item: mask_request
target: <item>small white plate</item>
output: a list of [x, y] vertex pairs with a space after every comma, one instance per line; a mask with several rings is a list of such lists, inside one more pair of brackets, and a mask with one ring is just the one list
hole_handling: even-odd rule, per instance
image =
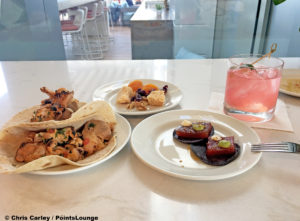
[[70, 165], [64, 165], [51, 168], [49, 168], [39, 171], [30, 172], [31, 174], [46, 175], [57, 175], [68, 174], [77, 172], [85, 170], [103, 163], [111, 158], [121, 151], [123, 148], [127, 143], [130, 137], [131, 133], [131, 127], [129, 123], [125, 118], [118, 114], [116, 114], [117, 126], [116, 124], [115, 131], [117, 143], [115, 148], [107, 157], [92, 164], [87, 166], [79, 167], [74, 166]]
[[282, 93], [296, 97], [300, 97], [300, 93], [293, 92], [288, 90], [286, 90], [282, 88], [281, 88], [278, 90]]
[[[180, 178], [194, 180], [216, 180], [223, 179], [235, 176], [245, 172], [254, 166], [260, 159], [262, 153], [254, 153], [250, 151], [250, 143], [260, 143], [260, 139], [253, 129], [241, 122], [231, 117], [211, 112], [195, 110], [173, 110], [154, 115], [144, 120], [135, 127], [132, 133], [131, 141], [131, 145], [137, 157], [149, 166], [163, 173]], [[224, 166], [210, 166], [200, 161], [190, 150], [189, 145], [185, 144], [173, 139], [173, 132], [174, 128], [178, 127], [184, 119], [195, 121], [199, 120], [210, 121], [214, 127], [216, 134], [222, 136], [234, 136], [235, 142], [239, 144], [241, 148], [240, 155], [232, 162]]]
[[282, 93], [297, 97], [300, 97], [300, 93], [298, 89], [298, 91], [294, 91], [293, 89], [288, 87], [289, 83], [288, 82], [289, 79], [296, 79], [298, 83], [300, 80], [300, 70], [298, 69], [285, 69], [284, 68], [279, 90]]
[[132, 80], [127, 80], [119, 81], [107, 84], [100, 87], [96, 89], [93, 96], [93, 100], [102, 100], [106, 101], [113, 107], [114, 111], [120, 114], [127, 115], [145, 115], [152, 114], [171, 109], [172, 108], [179, 104], [183, 96], [182, 93], [178, 87], [171, 83], [157, 80], [147, 79], [137, 79], [142, 81], [144, 85], [145, 84], [155, 84], [158, 88], [162, 88], [164, 85], [168, 85], [168, 91], [166, 97], [165, 106], [159, 107], [149, 106], [149, 110], [143, 111], [139, 111], [135, 109], [130, 109], [132, 110], [127, 109], [127, 104], [116, 104], [116, 98], [119, 91], [123, 86], [127, 86]]

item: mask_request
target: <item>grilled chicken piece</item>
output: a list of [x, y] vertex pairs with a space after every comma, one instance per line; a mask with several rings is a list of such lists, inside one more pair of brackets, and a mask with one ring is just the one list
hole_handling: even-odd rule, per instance
[[[70, 92], [64, 88], [59, 89], [54, 92], [50, 90], [45, 87], [43, 87], [39, 89], [45, 93], [49, 96], [49, 98], [42, 101], [41, 104], [42, 104], [40, 108], [34, 112], [32, 118], [31, 117], [31, 122], [39, 122], [53, 120], [63, 120], [67, 119], [71, 117], [72, 113], [78, 109], [78, 101], [73, 98], [74, 91]], [[70, 108], [67, 107], [70, 105]]]
[[47, 146], [47, 155], [58, 155], [64, 157], [66, 157], [68, 153], [68, 152], [65, 148], [60, 146], [56, 146], [55, 142], [52, 141], [51, 140]]
[[112, 125], [103, 121], [95, 120], [91, 120], [84, 124], [84, 127], [81, 132], [75, 131], [73, 127], [68, 127], [60, 129], [49, 129], [39, 132], [29, 132], [25, 142], [21, 144], [16, 153], [15, 161], [22, 162], [29, 162], [44, 156], [49, 155], [58, 155], [64, 157], [73, 161], [81, 160], [97, 151], [102, 149], [106, 147], [107, 142], [112, 136]]
[[60, 88], [54, 92], [45, 87], [40, 88], [40, 90], [49, 96], [49, 99], [47, 99], [42, 101], [42, 105], [52, 103], [50, 104], [55, 104], [60, 106], [61, 107], [65, 107], [65, 108], [72, 102], [74, 93], [73, 91], [70, 92], [64, 88]]
[[[35, 134], [34, 140], [33, 142], [37, 143], [42, 142], [47, 145], [46, 146], [46, 151], [47, 149], [46, 155], [59, 155], [63, 157], [65, 157], [73, 161], [77, 161], [84, 158], [83, 154], [84, 150], [78, 145], [82, 145], [82, 141], [75, 132], [73, 128], [71, 127], [66, 127], [68, 128], [58, 129], [50, 129], [44, 132], [40, 132]], [[64, 147], [63, 145], [69, 141], [73, 144], [66, 144]]]
[[48, 104], [43, 106], [34, 112], [32, 118], [31, 117], [31, 122], [39, 122], [53, 120], [64, 120], [70, 118], [73, 112], [71, 109], [58, 106], [59, 105], [54, 105]]
[[88, 155], [92, 155], [95, 151], [103, 149], [105, 146], [104, 141], [105, 141], [109, 140], [112, 136], [112, 131], [109, 124], [103, 121], [93, 120], [91, 120], [86, 123], [82, 132], [83, 137], [84, 141], [83, 140], [84, 147], [83, 145], [84, 150], [88, 152], [87, 156]]
[[69, 159], [70, 160], [75, 161], [75, 162], [84, 158], [83, 154], [84, 150], [82, 148], [78, 147], [74, 146], [76, 145], [67, 144], [65, 147], [68, 151], [67, 155], [65, 157]]
[[15, 158], [17, 162], [26, 162], [26, 163], [37, 159], [46, 155], [46, 145], [42, 143], [23, 143], [17, 151], [16, 156]]
[[75, 162], [84, 158], [83, 152], [85, 151], [80, 147], [76, 147], [75, 145], [68, 144], [63, 147], [61, 146], [57, 146], [57, 142], [56, 144], [55, 141], [51, 140], [47, 145], [47, 155], [58, 155], [66, 158]]
[[79, 108], [79, 101], [77, 99], [73, 98], [71, 102], [69, 103], [67, 107], [73, 111], [74, 112], [78, 110]]

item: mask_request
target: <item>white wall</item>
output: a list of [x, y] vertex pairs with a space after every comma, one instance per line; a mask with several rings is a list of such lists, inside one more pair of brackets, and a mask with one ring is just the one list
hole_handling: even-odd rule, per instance
[[65, 55], [60, 23], [59, 19], [57, 3], [55, 0], [2, 0], [0, 7], [0, 60], [4, 61], [7, 60], [61, 60], [65, 59]]
[[287, 0], [281, 4], [276, 6], [272, 6], [269, 26], [266, 38], [265, 52], [268, 52], [270, 47], [274, 42], [278, 44], [277, 50], [274, 55], [280, 57], [300, 57], [300, 29], [299, 31], [300, 25], [300, 0]]
[[[172, 4], [174, 4], [175, 11], [174, 32], [174, 56], [178, 55], [178, 51], [186, 50], [197, 55], [200, 55], [206, 58], [211, 58], [213, 53], [213, 46], [215, 22], [217, 0], [185, 0], [187, 1], [179, 0], [174, 0]], [[187, 59], [191, 57], [186, 56]]]
[[213, 58], [225, 58], [230, 57], [237, 54], [245, 54], [250, 53], [252, 42], [257, 10], [258, 4], [258, 0], [218, 0], [215, 30]]

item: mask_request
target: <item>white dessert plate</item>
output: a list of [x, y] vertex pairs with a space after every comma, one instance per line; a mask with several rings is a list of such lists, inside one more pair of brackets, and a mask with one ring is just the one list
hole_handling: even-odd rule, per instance
[[126, 80], [114, 82], [104, 85], [96, 89], [93, 95], [93, 100], [103, 100], [109, 103], [113, 107], [114, 111], [120, 114], [125, 115], [145, 115], [152, 114], [171, 109], [172, 108], [179, 104], [183, 96], [182, 93], [178, 87], [171, 83], [163, 81], [148, 79], [137, 79], [142, 81], [144, 85], [147, 84], [155, 84], [158, 88], [162, 88], [164, 85], [168, 85], [168, 91], [166, 95], [166, 100], [164, 106], [160, 107], [149, 106], [149, 109], [145, 111], [141, 111], [134, 109], [127, 109], [127, 104], [116, 104], [116, 98], [119, 91], [123, 86], [127, 86], [132, 80], [130, 80]]
[[285, 69], [284, 68], [279, 90], [279, 91], [285, 94], [287, 94], [293, 96], [300, 97], [300, 69]]
[[[245, 172], [253, 167], [259, 160], [262, 154], [251, 152], [250, 147], [251, 143], [260, 143], [260, 139], [254, 130], [243, 123], [229, 116], [206, 111], [194, 110], [174, 110], [157, 114], [145, 119], [136, 126], [132, 132], [131, 143], [132, 148], [137, 157], [149, 166], [165, 174], [180, 178], [194, 180], [218, 180], [236, 176]], [[190, 149], [189, 145], [180, 142], [174, 139], [172, 134], [174, 129], [185, 119], [192, 121], [197, 121], [202, 120], [211, 122], [215, 130], [215, 134], [222, 136], [234, 136], [235, 142], [239, 144], [241, 148], [238, 158], [224, 166], [211, 166], [204, 163], [194, 155]]]
[[94, 163], [90, 165], [81, 167], [78, 167], [70, 165], [64, 165], [51, 168], [48, 168], [40, 171], [36, 171], [30, 172], [31, 174], [46, 175], [60, 175], [73, 173], [85, 170], [103, 163], [111, 158], [121, 151], [128, 142], [129, 139], [131, 134], [131, 127], [129, 123], [125, 118], [118, 114], [116, 114], [117, 126], [116, 124], [115, 131], [117, 142], [115, 149], [105, 158]]

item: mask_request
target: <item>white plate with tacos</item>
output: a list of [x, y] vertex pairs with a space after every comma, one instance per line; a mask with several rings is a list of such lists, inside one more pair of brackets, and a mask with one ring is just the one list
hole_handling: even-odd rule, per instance
[[[35, 122], [28, 121], [30, 109], [25, 110], [14, 116], [4, 127], [0, 132], [0, 173], [4, 173], [8, 174], [15, 173], [31, 173], [43, 175], [52, 175], [67, 174], [84, 170], [100, 164], [106, 161], [118, 153], [127, 143], [131, 134], [131, 127], [127, 120], [123, 117], [114, 113], [110, 105], [104, 101], [95, 101], [82, 106], [68, 118], [60, 121], [54, 120]], [[33, 112], [35, 117], [39, 113], [47, 116], [47, 111], [52, 110], [53, 104], [49, 104], [51, 107], [45, 111], [45, 104]]]
[[86, 166], [81, 167], [70, 165], [63, 165], [55, 167], [49, 168], [43, 170], [30, 172], [30, 173], [34, 174], [43, 175], [60, 175], [73, 173], [78, 172], [94, 167], [103, 163], [110, 159], [117, 154], [125, 147], [129, 140], [131, 133], [131, 127], [127, 119], [122, 116], [116, 113], [116, 117], [117, 123], [115, 127], [116, 140], [116, 144], [113, 150], [105, 157], [93, 163]]

